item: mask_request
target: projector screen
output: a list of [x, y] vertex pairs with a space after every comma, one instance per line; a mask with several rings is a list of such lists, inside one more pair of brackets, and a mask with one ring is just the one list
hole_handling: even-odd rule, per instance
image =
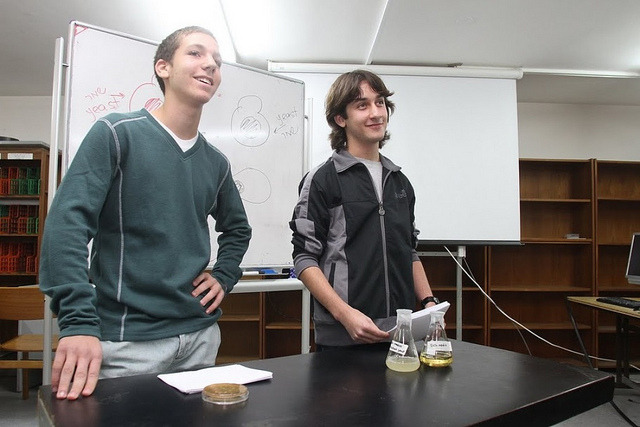
[[[396, 110], [390, 119], [388, 129], [392, 137], [380, 152], [402, 167], [416, 190], [416, 226], [420, 231], [419, 239], [428, 243], [468, 245], [473, 244], [520, 244], [519, 175], [516, 85], [515, 79], [381, 75], [387, 86], [395, 94], [390, 98], [396, 103]], [[318, 165], [332, 155], [328, 140], [329, 128], [324, 115], [324, 100], [330, 86], [339, 74], [296, 72], [283, 72], [282, 74], [304, 81], [310, 130], [311, 167]]]

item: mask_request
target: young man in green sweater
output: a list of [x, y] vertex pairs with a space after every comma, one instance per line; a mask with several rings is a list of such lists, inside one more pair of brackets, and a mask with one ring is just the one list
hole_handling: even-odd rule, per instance
[[[214, 365], [220, 341], [220, 333], [217, 321], [221, 314], [219, 304], [241, 277], [240, 263], [248, 247], [251, 231], [242, 202], [232, 177], [229, 161], [197, 131], [203, 107], [213, 96], [221, 82], [221, 61], [217, 41], [209, 31], [198, 27], [188, 27], [172, 33], [159, 45], [154, 59], [156, 76], [164, 95], [164, 105], [151, 113], [145, 110], [124, 114], [110, 114], [97, 121], [83, 141], [59, 188], [47, 218], [41, 250], [40, 287], [52, 300], [52, 311], [57, 313], [61, 336], [52, 369], [52, 387], [59, 399], [73, 400], [92, 393], [99, 378], [196, 369]], [[216, 231], [220, 232], [216, 261], [211, 274], [204, 272], [211, 259], [207, 217], [214, 217]], [[87, 244], [93, 239], [89, 269], [87, 265]]]

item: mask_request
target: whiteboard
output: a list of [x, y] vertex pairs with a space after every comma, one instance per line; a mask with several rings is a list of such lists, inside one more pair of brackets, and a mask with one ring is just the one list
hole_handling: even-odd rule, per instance
[[[292, 265], [291, 233], [288, 225], [297, 197], [297, 186], [303, 175], [305, 150], [303, 133], [304, 85], [302, 81], [231, 63], [222, 65], [222, 83], [213, 98], [204, 108], [199, 130], [207, 140], [222, 151], [231, 161], [233, 176], [243, 201], [253, 233], [249, 248], [243, 260], [242, 267], [284, 267]], [[143, 108], [152, 110], [161, 105], [163, 97], [154, 76], [153, 61], [157, 43], [155, 42], [73, 21], [70, 26], [66, 91], [66, 125], [64, 158], [65, 170], [70, 163], [85, 135], [97, 119], [109, 113], [134, 111]], [[211, 266], [215, 261], [217, 243], [212, 221], [210, 217], [212, 255]]]
[[[416, 192], [416, 226], [420, 231], [419, 239], [424, 242], [462, 245], [481, 244], [514, 244], [520, 242], [519, 169], [516, 87], [514, 79], [381, 75], [387, 86], [395, 94], [390, 98], [396, 105], [395, 113], [391, 116], [388, 127], [391, 137], [380, 152], [398, 164], [410, 180]], [[328, 137], [330, 130], [324, 115], [324, 101], [330, 86], [339, 74], [325, 73], [287, 72], [281, 74], [305, 81], [305, 94], [312, 107], [311, 132], [311, 165], [316, 166], [332, 154]]]

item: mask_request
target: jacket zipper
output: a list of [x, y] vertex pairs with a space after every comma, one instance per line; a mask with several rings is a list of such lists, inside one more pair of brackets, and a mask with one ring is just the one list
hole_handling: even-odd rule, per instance
[[386, 304], [386, 317], [391, 317], [390, 298], [390, 288], [388, 270], [387, 244], [386, 239], [386, 231], [384, 219], [385, 213], [383, 202], [384, 198], [384, 190], [387, 179], [391, 173], [390, 171], [383, 177], [381, 196], [379, 203], [378, 214], [379, 212], [381, 230], [383, 251], [384, 280], [385, 282]]

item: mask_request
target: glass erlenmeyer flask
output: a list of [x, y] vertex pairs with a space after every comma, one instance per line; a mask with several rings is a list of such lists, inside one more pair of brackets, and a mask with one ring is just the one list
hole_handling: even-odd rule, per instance
[[420, 361], [412, 334], [411, 329], [411, 310], [407, 309], [397, 309], [397, 324], [386, 360], [386, 364], [389, 369], [400, 372], [409, 372], [417, 370], [420, 366]]
[[450, 365], [453, 360], [453, 355], [451, 343], [447, 337], [444, 327], [443, 317], [445, 313], [438, 311], [430, 313], [430, 325], [425, 339], [423, 348], [420, 354], [420, 361], [430, 367], [445, 367]]

